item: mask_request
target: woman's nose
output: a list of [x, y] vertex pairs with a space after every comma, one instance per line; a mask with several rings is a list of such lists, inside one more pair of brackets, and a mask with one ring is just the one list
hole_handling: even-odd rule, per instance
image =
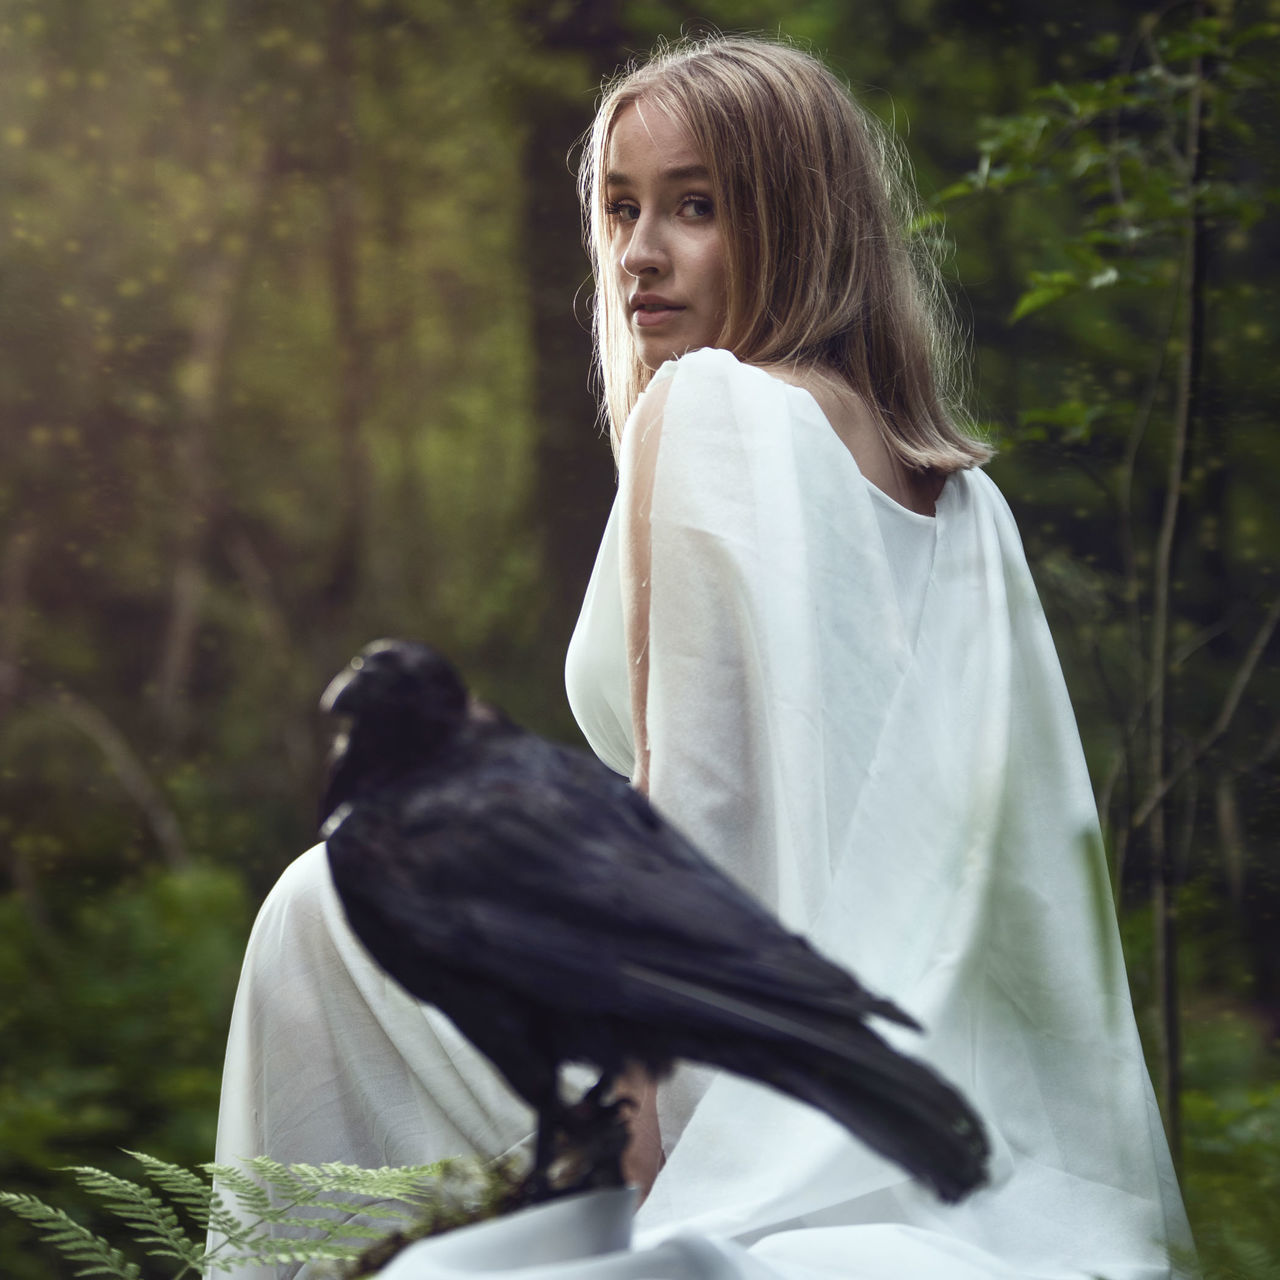
[[621, 259], [622, 269], [636, 278], [647, 272], [662, 271], [668, 265], [668, 257], [660, 230], [655, 221], [642, 215], [635, 223]]

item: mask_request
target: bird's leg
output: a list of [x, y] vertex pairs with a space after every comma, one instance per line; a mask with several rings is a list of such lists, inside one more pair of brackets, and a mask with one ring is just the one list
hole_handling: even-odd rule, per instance
[[592, 1127], [583, 1144], [588, 1170], [583, 1184], [595, 1187], [620, 1187], [626, 1184], [622, 1167], [623, 1156], [630, 1142], [630, 1130], [622, 1114], [625, 1109], [629, 1109], [630, 1099], [621, 1099], [609, 1105], [598, 1107], [596, 1123]]
[[558, 1097], [553, 1097], [538, 1108], [534, 1166], [526, 1181], [526, 1197], [533, 1203], [549, 1198], [553, 1191], [550, 1176], [551, 1166], [556, 1156], [556, 1138], [562, 1126], [564, 1115], [564, 1108]]
[[574, 1192], [597, 1187], [615, 1187], [625, 1185], [620, 1161], [629, 1141], [629, 1130], [624, 1117], [635, 1105], [629, 1096], [615, 1096], [620, 1069], [606, 1067], [595, 1084], [588, 1089], [575, 1104], [564, 1106], [560, 1119], [565, 1143], [563, 1154], [568, 1160], [567, 1182], [559, 1188], [561, 1192]]
[[[545, 1091], [539, 1108], [534, 1167], [526, 1182], [526, 1200], [533, 1203], [556, 1196], [599, 1187], [619, 1187], [625, 1185], [624, 1158], [632, 1141], [631, 1120], [642, 1107], [629, 1089], [619, 1092], [619, 1088], [642, 1077], [635, 1071], [624, 1073], [622, 1065], [605, 1066], [596, 1082], [574, 1103], [565, 1103], [556, 1092]], [[646, 1184], [652, 1181], [651, 1177], [640, 1180]]]
[[602, 1071], [596, 1083], [589, 1088], [569, 1111], [575, 1121], [588, 1125], [594, 1124], [600, 1113], [606, 1110], [610, 1111], [617, 1106], [617, 1102], [606, 1103], [616, 1084], [617, 1072], [607, 1069]]

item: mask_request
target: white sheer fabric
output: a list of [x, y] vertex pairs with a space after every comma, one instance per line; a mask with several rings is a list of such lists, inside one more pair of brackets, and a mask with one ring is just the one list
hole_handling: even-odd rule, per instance
[[[248, 943], [229, 1034], [219, 1114], [216, 1160], [227, 1164], [263, 1154], [287, 1163], [345, 1162], [372, 1168], [416, 1164], [473, 1151], [494, 1157], [520, 1143], [532, 1131], [533, 1113], [511, 1093], [490, 1065], [439, 1012], [412, 999], [376, 967], [347, 926], [329, 874], [324, 846], [315, 846], [288, 867], [263, 904]], [[205, 1275], [243, 1280], [285, 1280], [300, 1271], [297, 1265], [227, 1268], [216, 1266], [217, 1254]]]
[[[647, 712], [651, 799], [713, 857], [828, 953], [919, 1017], [929, 1033], [896, 1038], [943, 1069], [988, 1117], [994, 1146], [993, 1185], [956, 1208], [944, 1208], [812, 1110], [731, 1077], [684, 1070], [659, 1093], [666, 1163], [638, 1217], [641, 1246], [672, 1238], [710, 1250], [741, 1280], [988, 1280], [1151, 1279], [1169, 1275], [1164, 1242], [1187, 1243], [1184, 1216], [1135, 1030], [1085, 768], [1066, 691], [1011, 517], [990, 480], [975, 471], [950, 478], [931, 523], [903, 512], [869, 486], [808, 395], [712, 349], [663, 367], [655, 384], [664, 395], [652, 508]], [[347, 929], [318, 846], [288, 868], [262, 908], [247, 950], [227, 1051], [217, 1149], [219, 1162], [265, 1153], [281, 1161], [407, 1164], [470, 1151], [496, 1155], [527, 1137], [532, 1117], [443, 1016], [414, 1002], [378, 971]], [[573, 710], [598, 755], [623, 774], [634, 767], [621, 575], [638, 433], [631, 433], [618, 494], [568, 658]], [[212, 1270], [242, 1280], [285, 1280], [297, 1267]]]
[[[666, 1163], [638, 1217], [641, 1243], [690, 1229], [734, 1239], [784, 1276], [975, 1276], [1152, 1278], [1170, 1274], [1165, 1242], [1189, 1245], [1182, 1207], [1133, 1018], [1092, 797], [1068, 695], [1010, 512], [982, 472], [953, 474], [939, 498], [930, 547], [919, 546], [919, 520], [870, 487], [809, 394], [709, 348], [662, 367], [646, 396], [664, 396], [649, 518], [648, 721], [650, 799], [720, 864], [826, 952], [918, 1017], [928, 1034], [892, 1038], [945, 1071], [988, 1118], [993, 1145], [992, 1185], [956, 1208], [942, 1207], [821, 1115], [746, 1081], [685, 1072], [659, 1092]], [[597, 754], [621, 773], [633, 769], [622, 588], [637, 505], [632, 496], [644, 401], [624, 434], [620, 489], [567, 659], [572, 709]], [[892, 545], [900, 529], [915, 549]]]

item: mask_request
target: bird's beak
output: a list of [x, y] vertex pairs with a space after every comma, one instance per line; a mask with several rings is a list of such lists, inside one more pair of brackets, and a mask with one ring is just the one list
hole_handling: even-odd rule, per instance
[[493, 707], [471, 694], [468, 698], [467, 707], [467, 716], [470, 721], [475, 724], [495, 723], [499, 719]]
[[323, 840], [327, 840], [335, 833], [352, 811], [352, 806], [348, 803], [342, 803], [327, 818], [321, 827], [320, 835]]
[[357, 670], [353, 667], [349, 667], [333, 678], [323, 693], [320, 703], [320, 708], [323, 713], [330, 715], [340, 715], [347, 714], [342, 704], [342, 695], [357, 674]]

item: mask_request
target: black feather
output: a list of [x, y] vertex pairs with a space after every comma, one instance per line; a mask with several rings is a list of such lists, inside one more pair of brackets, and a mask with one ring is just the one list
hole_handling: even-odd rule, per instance
[[352, 718], [324, 799], [329, 865], [351, 927], [379, 965], [416, 997], [439, 1006], [540, 1114], [539, 1163], [552, 1151], [549, 1129], [566, 1120], [556, 1089], [559, 1067], [569, 1060], [593, 1062], [607, 1082], [633, 1061], [660, 1075], [677, 1059], [694, 1059], [762, 1081], [823, 1110], [950, 1201], [984, 1182], [988, 1145], [980, 1120], [963, 1098], [930, 1068], [890, 1047], [865, 1021], [874, 1015], [914, 1028], [914, 1020], [825, 959], [713, 866], [624, 781], [592, 757], [542, 740], [471, 699], [450, 663], [426, 646], [383, 640], [363, 651], [325, 693], [325, 709]]

